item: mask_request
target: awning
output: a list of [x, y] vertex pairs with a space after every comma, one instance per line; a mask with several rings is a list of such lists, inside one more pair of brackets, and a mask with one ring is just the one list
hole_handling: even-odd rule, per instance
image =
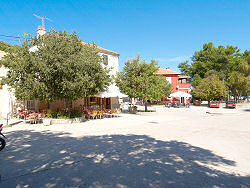
[[128, 95], [121, 93], [118, 87], [114, 85], [110, 85], [112, 86], [109, 86], [108, 90], [104, 92], [101, 92], [95, 95], [97, 97], [106, 98], [117, 97], [119, 98], [128, 97]]
[[193, 96], [189, 94], [181, 91], [180, 91], [170, 94], [170, 97], [191, 97]]

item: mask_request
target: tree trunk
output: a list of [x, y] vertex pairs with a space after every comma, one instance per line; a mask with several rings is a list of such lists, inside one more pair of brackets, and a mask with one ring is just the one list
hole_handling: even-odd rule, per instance
[[145, 112], [147, 112], [147, 99], [145, 102]]
[[48, 111], [50, 108], [50, 102], [48, 100], [47, 103]]

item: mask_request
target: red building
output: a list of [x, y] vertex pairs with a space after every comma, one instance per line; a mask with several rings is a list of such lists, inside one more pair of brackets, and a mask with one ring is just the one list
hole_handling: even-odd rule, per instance
[[[180, 73], [172, 71], [171, 71], [169, 67], [168, 67], [165, 69], [159, 68], [157, 72], [156, 73], [157, 75], [166, 77], [166, 80], [170, 83], [172, 84], [173, 92], [174, 93], [178, 92], [180, 93], [182, 92], [190, 94], [191, 88], [190, 81], [190, 77], [188, 76], [180, 75]], [[179, 101], [182, 103], [190, 103], [190, 97], [172, 97], [170, 98], [165, 98], [165, 101]]]

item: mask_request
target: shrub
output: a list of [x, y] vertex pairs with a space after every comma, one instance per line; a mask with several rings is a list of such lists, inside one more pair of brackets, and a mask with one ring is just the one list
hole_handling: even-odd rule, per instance
[[48, 110], [46, 116], [48, 118], [52, 118], [52, 110]]
[[70, 113], [70, 118], [82, 117], [82, 112], [79, 110], [72, 110]]
[[71, 113], [64, 113], [60, 111], [56, 111], [48, 110], [47, 114], [46, 115], [47, 118], [51, 118], [64, 119], [71, 118], [82, 117], [82, 112], [79, 110], [73, 110], [69, 112]]
[[68, 119], [68, 116], [64, 116], [66, 115], [62, 116], [58, 116], [57, 119]]
[[160, 105], [164, 105], [164, 101], [161, 101], [157, 104]]
[[58, 112], [56, 111], [52, 111], [51, 116], [52, 114], [52, 118], [57, 118], [58, 114]]

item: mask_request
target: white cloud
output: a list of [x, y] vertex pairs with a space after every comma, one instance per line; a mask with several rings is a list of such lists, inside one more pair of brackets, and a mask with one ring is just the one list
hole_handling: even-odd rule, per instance
[[175, 62], [182, 62], [190, 59], [190, 56], [176, 56], [178, 57], [168, 58], [157, 58], [156, 60], [160, 62], [170, 62], [168, 63]]

